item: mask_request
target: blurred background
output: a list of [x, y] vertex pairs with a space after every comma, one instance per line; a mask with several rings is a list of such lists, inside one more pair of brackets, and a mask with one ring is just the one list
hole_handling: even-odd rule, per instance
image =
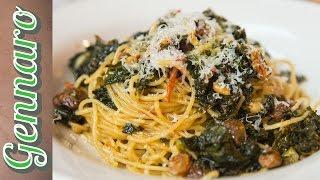
[[[78, 1], [88, 1], [86, 0], [53, 0], [53, 10], [54, 10], [62, 6], [71, 4]], [[291, 1], [307, 1], [320, 5], [320, 0], [288, 0]]]

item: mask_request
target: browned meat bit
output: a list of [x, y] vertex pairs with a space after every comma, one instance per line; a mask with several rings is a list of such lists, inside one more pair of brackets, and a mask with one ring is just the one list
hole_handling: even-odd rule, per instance
[[245, 127], [243, 123], [239, 120], [236, 120], [231, 119], [224, 121], [224, 126], [228, 128], [236, 144], [243, 144], [241, 143], [245, 142], [247, 136], [246, 133]]
[[251, 56], [252, 64], [253, 67], [258, 74], [258, 76], [260, 79], [264, 79], [270, 74], [269, 69], [265, 62], [261, 53], [258, 49], [254, 49], [256, 50], [253, 50], [250, 56]]
[[203, 176], [204, 174], [203, 170], [195, 163], [193, 163], [189, 170], [187, 177], [190, 178], [199, 178]]
[[271, 149], [265, 150], [267, 151], [260, 155], [258, 160], [261, 166], [268, 169], [277, 167], [281, 165], [282, 163], [282, 159], [279, 152], [270, 148]]
[[73, 84], [67, 83], [66, 82], [64, 91], [61, 93], [56, 95], [53, 99], [53, 103], [55, 107], [57, 107], [64, 106], [69, 108], [72, 110], [76, 110], [78, 107], [80, 102], [85, 99], [87, 98], [86, 92], [80, 88], [74, 88]]
[[290, 106], [284, 103], [280, 103], [276, 105], [272, 114], [271, 113], [271, 118], [274, 120], [279, 121], [284, 118], [287, 113], [289, 112], [290, 108]]
[[175, 156], [170, 159], [169, 164], [170, 171], [173, 175], [186, 176], [191, 166], [191, 160], [189, 155], [185, 153], [179, 153], [179, 154]]
[[185, 53], [190, 51], [195, 47], [189, 42], [188, 42], [186, 38], [184, 38], [180, 41], [179, 45], [179, 49]]
[[197, 29], [196, 30], [196, 35], [201, 37], [202, 36], [209, 34], [210, 30], [209, 28], [203, 20], [200, 20], [196, 22]]

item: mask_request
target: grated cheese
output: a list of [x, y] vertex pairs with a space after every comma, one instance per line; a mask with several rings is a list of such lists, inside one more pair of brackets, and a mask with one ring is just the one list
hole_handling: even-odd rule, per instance
[[[158, 62], [164, 60], [172, 62], [171, 64], [174, 64], [174, 61], [178, 61], [187, 57], [182, 51], [178, 49], [179, 41], [180, 43], [181, 38], [195, 32], [197, 27], [196, 24], [197, 21], [203, 20], [204, 24], [201, 25], [203, 26], [207, 25], [209, 28], [209, 32], [206, 38], [213, 37], [215, 33], [215, 29], [217, 25], [216, 20], [210, 20], [201, 13], [183, 13], [177, 12], [172, 12], [160, 19], [165, 22], [165, 25], [161, 25], [157, 27], [156, 31], [152, 34], [151, 33], [151, 38], [149, 46], [142, 60], [150, 62], [145, 64], [147, 64], [155, 69], [160, 70], [158, 69], [169, 66], [164, 66]], [[170, 43], [168, 47], [169, 48], [161, 49], [161, 44], [164, 40], [168, 41], [168, 39]]]
[[216, 99], [222, 99], [222, 98], [219, 93], [213, 93], [213, 98]]
[[[259, 131], [260, 129], [260, 125], [262, 121], [262, 119], [260, 115], [256, 115], [250, 116], [246, 115], [245, 120], [245, 121], [249, 123], [253, 126], [255, 130]], [[250, 118], [254, 118], [252, 117], [257, 117], [259, 118], [254, 121], [251, 121], [247, 119]]]
[[276, 106], [281, 104], [286, 106], [289, 107], [290, 107], [290, 104], [289, 103], [285, 101], [280, 101], [276, 99], [278, 98], [274, 98], [274, 102]]
[[[147, 77], [157, 71], [167, 72], [167, 68], [177, 67], [184, 70], [187, 66], [186, 61], [191, 61], [193, 65], [199, 66], [199, 79], [208, 84], [211, 77], [217, 74], [217, 83], [222, 87], [228, 87], [234, 93], [242, 93], [240, 86], [244, 84], [243, 78], [244, 74], [253, 74], [253, 69], [244, 69], [239, 67], [243, 58], [236, 53], [236, 49], [239, 45], [239, 43], [232, 34], [235, 25], [228, 21], [223, 24], [224, 28], [220, 26], [216, 19], [207, 17], [202, 12], [190, 13], [183, 13], [178, 10], [169, 13], [158, 20], [152, 27], [147, 35], [141, 35], [130, 41], [129, 55], [133, 56], [139, 54], [139, 59], [136, 63], [127, 64], [125, 59], [129, 56], [124, 56], [121, 60], [124, 67], [132, 74], [138, 73], [141, 78]], [[182, 38], [195, 47], [190, 52], [184, 52], [179, 49]], [[220, 66], [227, 66], [232, 68], [232, 71], [221, 72]], [[247, 44], [249, 52], [257, 48], [249, 43]], [[203, 30], [201, 34], [196, 34], [199, 29]], [[193, 59], [187, 57], [196, 57]]]

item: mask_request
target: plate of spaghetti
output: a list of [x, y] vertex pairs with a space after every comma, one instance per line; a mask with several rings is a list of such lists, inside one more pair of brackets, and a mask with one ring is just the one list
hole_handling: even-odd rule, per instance
[[[54, 81], [56, 88], [56, 94], [53, 98], [55, 131], [54, 146], [54, 170], [56, 177], [75, 178], [144, 179], [163, 177], [203, 178], [208, 179], [220, 177], [238, 178], [303, 177], [317, 178], [316, 168], [319, 164], [320, 135], [319, 84], [319, 66], [316, 62], [317, 52], [312, 50], [317, 47], [319, 25], [313, 23], [320, 8], [307, 3], [287, 1], [278, 2], [279, 8], [274, 8], [276, 1], [257, 2], [248, 0], [239, 2], [233, 1], [186, 1], [182, 4], [177, 1], [132, 1], [96, 1], [80, 2], [74, 5], [56, 10], [54, 14]], [[310, 13], [297, 13], [293, 22], [291, 15], [300, 10], [304, 12], [304, 8], [309, 8]], [[89, 9], [87, 17], [78, 16], [85, 9]], [[142, 6], [149, 7], [138, 12], [131, 10]], [[285, 17], [275, 18], [281, 15], [282, 11], [288, 13]], [[270, 15], [262, 15], [268, 10]], [[285, 11], [281, 7], [289, 7]], [[296, 26], [296, 21], [302, 24]], [[299, 170], [302, 166], [304, 171]]]

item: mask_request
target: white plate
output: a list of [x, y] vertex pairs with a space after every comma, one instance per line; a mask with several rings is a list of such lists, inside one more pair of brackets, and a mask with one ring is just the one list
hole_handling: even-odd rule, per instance
[[[319, 61], [320, 25], [319, 21], [320, 15], [320, 5], [298, 1], [290, 1], [268, 0], [263, 1], [251, 0], [234, 1], [228, 0], [213, 1], [207, 0], [134, 0], [113, 0], [95, 1], [91, 0], [73, 3], [55, 10], [53, 17], [53, 61], [54, 83], [57, 92], [62, 86], [63, 82], [72, 80], [71, 75], [68, 71], [66, 66], [68, 58], [81, 49], [81, 40], [86, 39], [92, 40], [93, 35], [97, 34], [106, 39], [117, 38], [121, 39], [137, 31], [147, 29], [154, 20], [169, 10], [178, 8], [184, 11], [202, 11], [209, 7], [218, 13], [239, 24], [246, 28], [248, 36], [261, 42], [273, 56], [290, 58], [297, 66], [298, 71], [304, 73], [308, 78], [306, 88], [314, 99], [319, 98], [320, 92], [320, 68]], [[54, 179], [146, 179], [153, 179], [157, 177], [140, 176], [124, 170], [111, 168], [102, 164], [92, 148], [83, 142], [84, 137], [74, 136], [68, 131], [58, 129], [55, 134], [53, 142], [53, 174]], [[293, 165], [244, 177], [232, 177], [236, 179], [265, 179], [269, 178], [286, 179], [298, 179], [305, 178], [319, 179], [320, 152], [302, 161]], [[61, 140], [63, 133], [71, 143]], [[66, 148], [65, 144], [73, 148]]]

